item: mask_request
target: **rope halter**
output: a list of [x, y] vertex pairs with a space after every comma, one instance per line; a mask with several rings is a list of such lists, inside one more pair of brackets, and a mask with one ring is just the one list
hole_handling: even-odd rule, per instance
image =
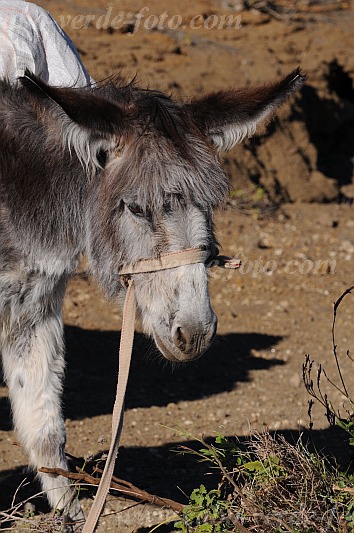
[[231, 269], [240, 268], [240, 260], [222, 256], [218, 256], [207, 264], [206, 263], [210, 255], [209, 252], [196, 248], [163, 254], [157, 258], [145, 259], [121, 268], [118, 272], [127, 288], [124, 305], [119, 354], [119, 371], [116, 396], [112, 419], [112, 434], [111, 443], [102, 477], [94, 501], [83, 529], [82, 533], [93, 533], [104, 505], [110, 486], [116, 460], [123, 422], [124, 401], [128, 378], [134, 337], [134, 330], [136, 310], [136, 302], [134, 281], [131, 276], [135, 274], [148, 273], [199, 263], [204, 263], [207, 267], [216, 266]]

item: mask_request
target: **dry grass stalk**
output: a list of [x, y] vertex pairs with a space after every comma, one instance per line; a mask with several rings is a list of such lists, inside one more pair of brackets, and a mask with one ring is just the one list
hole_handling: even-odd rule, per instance
[[[119, 492], [118, 496], [121, 495], [138, 500], [142, 502], [152, 504], [161, 507], [169, 508], [178, 513], [184, 508], [183, 504], [167, 498], [163, 498], [152, 494], [135, 486], [131, 483], [113, 476], [111, 484], [111, 489]], [[39, 471], [46, 473], [63, 476], [74, 481], [86, 483], [93, 486], [98, 486], [100, 482], [100, 478], [94, 477], [85, 471], [71, 472], [58, 468], [49, 468], [43, 467]], [[95, 472], [102, 474], [102, 470], [97, 468]]]

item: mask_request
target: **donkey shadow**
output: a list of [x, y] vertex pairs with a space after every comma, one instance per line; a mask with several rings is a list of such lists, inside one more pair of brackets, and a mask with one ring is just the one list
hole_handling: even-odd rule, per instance
[[[116, 469], [116, 473], [120, 478], [131, 482], [137, 486], [159, 496], [173, 499], [184, 504], [188, 504], [188, 495], [201, 484], [205, 485], [208, 490], [215, 487], [219, 479], [217, 470], [211, 468], [210, 463], [198, 461], [198, 458], [190, 454], [176, 453], [182, 445], [196, 451], [202, 446], [195, 441], [174, 442], [155, 447], [120, 447], [119, 458]], [[316, 450], [328, 458], [332, 464], [336, 464], [343, 470], [353, 471], [351, 464], [353, 459], [347, 436], [343, 430], [337, 427], [331, 427], [323, 430], [301, 431], [302, 439], [310, 451]], [[12, 497], [20, 483], [24, 481], [29, 482], [21, 487], [16, 498], [16, 502], [24, 500], [36, 494], [40, 489], [38, 482], [33, 474], [23, 467], [0, 471], [0, 509], [6, 509], [11, 505]], [[38, 512], [49, 512], [50, 508], [44, 496], [37, 496], [32, 500]], [[295, 444], [300, 437], [299, 430], [284, 430], [276, 433], [283, 435], [289, 443]], [[245, 448], [246, 437], [238, 437], [238, 445], [241, 449]], [[94, 495], [94, 489], [84, 489], [82, 493], [84, 497]], [[206, 442], [213, 442], [212, 437], [205, 437]], [[127, 500], [127, 507], [131, 504]], [[233, 435], [228, 439], [234, 439]]]
[[[172, 364], [163, 359], [151, 341], [141, 334], [136, 333], [126, 401], [126, 408], [157, 406], [164, 406], [171, 402], [187, 400], [191, 401], [235, 389], [238, 382], [248, 381], [250, 370], [268, 369], [275, 365], [281, 365], [285, 363], [275, 358], [252, 357], [252, 349], [269, 350], [279, 342], [283, 337], [256, 333], [229, 334], [217, 337], [212, 346], [199, 360], [186, 364]], [[120, 332], [112, 331], [87, 330], [68, 325], [65, 329], [67, 367], [64, 389], [64, 414], [66, 418], [79, 419], [106, 414], [111, 414], [115, 396], [118, 368], [118, 356]], [[8, 431], [12, 428], [10, 408], [8, 399], [3, 397], [0, 401], [0, 430]]]
[[[164, 406], [171, 402], [186, 400], [191, 401], [234, 389], [238, 382], [248, 381], [250, 369], [267, 369], [285, 363], [275, 358], [267, 359], [252, 356], [251, 350], [269, 349], [278, 343], [283, 337], [255, 333], [228, 334], [217, 338], [213, 345], [199, 360], [186, 364], [168, 364], [152, 345], [150, 341], [140, 334], [136, 334], [129, 382], [126, 399], [126, 407]], [[65, 416], [74, 419], [111, 413], [114, 400], [117, 377], [119, 333], [115, 332], [90, 331], [71, 326], [66, 328], [66, 337], [68, 366], [64, 394]]]

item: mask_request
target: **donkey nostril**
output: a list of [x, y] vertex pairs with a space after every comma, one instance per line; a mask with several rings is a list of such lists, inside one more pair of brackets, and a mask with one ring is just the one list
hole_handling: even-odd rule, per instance
[[187, 341], [184, 335], [183, 334], [181, 327], [177, 327], [177, 328], [174, 334], [173, 339], [174, 343], [182, 352], [185, 351], [186, 347]]

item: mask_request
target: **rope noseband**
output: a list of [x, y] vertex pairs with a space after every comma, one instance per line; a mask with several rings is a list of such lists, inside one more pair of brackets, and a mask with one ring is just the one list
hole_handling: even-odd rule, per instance
[[[119, 354], [119, 370], [116, 397], [112, 417], [112, 432], [111, 443], [107, 459], [97, 493], [85, 524], [81, 533], [92, 533], [96, 526], [107, 496], [110, 486], [118, 450], [119, 442], [122, 430], [123, 421], [124, 401], [128, 378], [134, 337], [134, 330], [136, 310], [136, 302], [134, 281], [131, 277], [132, 274], [155, 272], [167, 269], [199, 263], [205, 263], [209, 257], [209, 252], [194, 248], [161, 255], [159, 258], [142, 260], [136, 263], [124, 266], [118, 272], [122, 277], [127, 288], [123, 312], [123, 320], [121, 334]], [[208, 267], [215, 265], [226, 268], [239, 268], [241, 262], [224, 256], [219, 256], [209, 263]]]

